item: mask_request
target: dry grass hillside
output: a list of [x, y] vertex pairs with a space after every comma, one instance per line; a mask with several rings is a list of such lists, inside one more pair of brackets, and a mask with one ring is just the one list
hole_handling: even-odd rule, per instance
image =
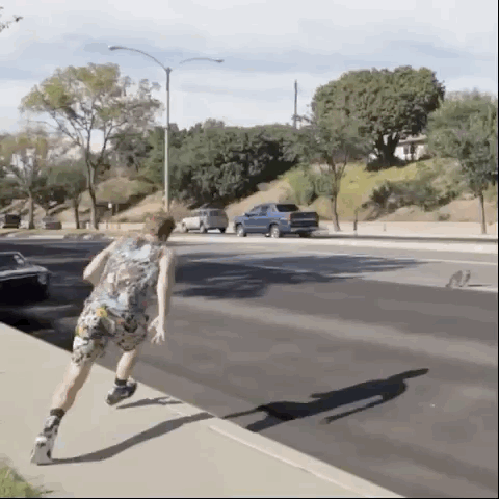
[[[406, 206], [377, 219], [389, 221], [436, 221], [440, 220], [460, 222], [478, 221], [478, 201], [471, 198], [456, 175], [456, 165], [438, 160], [429, 160], [411, 164], [402, 168], [394, 167], [375, 173], [366, 172], [364, 164], [348, 164], [345, 177], [342, 182], [338, 208], [340, 220], [346, 221], [353, 219], [355, 210], [368, 200], [371, 192], [385, 182], [417, 182], [427, 177], [429, 171], [433, 176], [430, 181], [432, 186], [439, 186], [444, 191], [451, 186], [458, 189], [460, 193], [456, 199], [446, 205], [431, 211], [424, 211], [416, 206]], [[162, 209], [162, 191], [153, 192], [152, 186], [143, 182], [118, 177], [102, 182], [99, 186], [97, 196], [99, 201], [130, 202], [131, 207], [110, 218], [111, 221], [132, 222], [142, 222], [147, 215], [156, 213]], [[303, 209], [309, 209], [317, 211], [323, 220], [330, 220], [332, 216], [332, 206], [328, 199], [320, 197], [310, 204], [298, 203], [295, 191], [296, 185], [300, 186], [300, 177], [296, 168], [284, 175], [279, 179], [267, 184], [260, 184], [258, 192], [225, 207], [230, 219], [259, 204], [274, 202], [295, 202]], [[497, 223], [497, 199], [496, 188], [491, 187], [486, 194], [486, 215], [488, 223]], [[63, 222], [74, 222], [74, 216], [69, 202], [50, 211], [55, 215]], [[15, 201], [11, 205], [1, 209], [0, 213], [10, 212], [19, 213], [24, 216], [28, 213], [26, 201]], [[83, 193], [80, 205], [80, 217], [82, 221], [88, 220], [90, 208], [88, 193]], [[172, 211], [177, 220], [189, 214], [189, 208], [179, 203], [172, 203]], [[40, 220], [46, 213], [41, 207], [35, 206], [35, 220]], [[370, 213], [360, 210], [360, 220], [368, 218]]]

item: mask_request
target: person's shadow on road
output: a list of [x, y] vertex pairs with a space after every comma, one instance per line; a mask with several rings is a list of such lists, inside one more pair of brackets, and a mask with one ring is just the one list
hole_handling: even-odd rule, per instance
[[356, 413], [362, 412], [375, 406], [389, 401], [399, 396], [406, 391], [407, 385], [403, 380], [427, 374], [428, 368], [408, 371], [383, 379], [372, 380], [367, 382], [346, 388], [329, 392], [312, 394], [313, 401], [303, 403], [301, 402], [283, 401], [273, 402], [259, 406], [254, 410], [228, 415], [223, 419], [232, 419], [250, 414], [265, 413], [266, 415], [264, 419], [255, 423], [249, 424], [246, 429], [257, 432], [282, 423], [288, 421], [309, 417], [334, 410], [340, 407], [355, 403], [355, 402], [377, 398], [377, 400], [371, 401], [360, 408], [354, 409], [324, 418], [321, 422], [326, 424]]

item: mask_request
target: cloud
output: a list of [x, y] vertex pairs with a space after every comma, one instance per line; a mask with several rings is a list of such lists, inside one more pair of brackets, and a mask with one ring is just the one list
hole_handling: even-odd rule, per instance
[[[82, 66], [90, 63], [116, 62], [124, 73], [135, 79], [146, 78], [164, 84], [164, 73], [154, 62], [140, 55], [127, 52], [109, 52], [108, 45], [123, 45], [146, 51], [175, 69], [172, 75], [172, 113], [178, 113], [175, 120], [186, 125], [223, 114], [234, 122], [243, 123], [287, 121], [292, 111], [293, 81], [298, 78], [301, 107], [309, 104], [316, 88], [350, 70], [372, 68], [394, 68], [400, 65], [425, 66], [437, 72], [437, 77], [454, 86], [462, 82], [488, 90], [497, 86], [497, 3], [492, 0], [441, 0], [437, 3], [430, 0], [379, 0], [374, 3], [368, 0], [309, 0], [305, 3], [291, 0], [170, 0], [164, 3], [153, 0], [87, 0], [83, 3], [58, 1], [18, 0], [12, 14], [24, 16], [23, 21], [0, 33], [0, 89], [3, 82], [13, 88], [20, 82], [39, 82], [50, 76], [57, 67]], [[1, 95], [0, 116], [5, 116], [11, 126], [18, 103]], [[225, 58], [223, 65], [198, 62], [177, 66], [182, 59], [200, 56]], [[0, 119], [0, 129], [8, 125]]]

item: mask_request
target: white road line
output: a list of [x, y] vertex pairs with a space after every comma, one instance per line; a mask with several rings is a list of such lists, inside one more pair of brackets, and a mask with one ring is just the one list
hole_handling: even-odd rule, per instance
[[[438, 259], [419, 258], [415, 257], [414, 258], [406, 257], [399, 257], [381, 256], [365, 254], [346, 254], [337, 254], [325, 255], [326, 257], [342, 256], [346, 256], [362, 258], [374, 258], [386, 260], [399, 261], [405, 262], [408, 261], [412, 262], [435, 263], [447, 263], [452, 264], [473, 265], [498, 266], [498, 262], [488, 262], [469, 260], [460, 260]], [[301, 252], [298, 253], [306, 255], [308, 254], [313, 255], [324, 255], [323, 253], [321, 252], [311, 252], [313, 251]]]
[[459, 260], [437, 259], [400, 257], [381, 256], [370, 254], [336, 253], [330, 254], [326, 254], [322, 252], [306, 251], [298, 251], [291, 253], [252, 253], [237, 255], [218, 257], [209, 257], [190, 261], [194, 262], [232, 260], [240, 260], [250, 256], [253, 259], [274, 259], [297, 258], [307, 256], [317, 256], [325, 259], [337, 257], [364, 258], [380, 260], [388, 260], [396, 262], [431, 263], [437, 263], [467, 265], [471, 265], [498, 266], [498, 262], [490, 262], [467, 260]]

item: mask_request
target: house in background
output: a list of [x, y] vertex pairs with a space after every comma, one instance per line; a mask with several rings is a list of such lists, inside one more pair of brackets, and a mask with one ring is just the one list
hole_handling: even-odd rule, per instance
[[418, 160], [422, 157], [427, 153], [427, 139], [426, 135], [420, 135], [416, 136], [409, 136], [405, 138], [400, 139], [396, 149], [394, 155], [398, 158], [405, 161], [414, 161]]

